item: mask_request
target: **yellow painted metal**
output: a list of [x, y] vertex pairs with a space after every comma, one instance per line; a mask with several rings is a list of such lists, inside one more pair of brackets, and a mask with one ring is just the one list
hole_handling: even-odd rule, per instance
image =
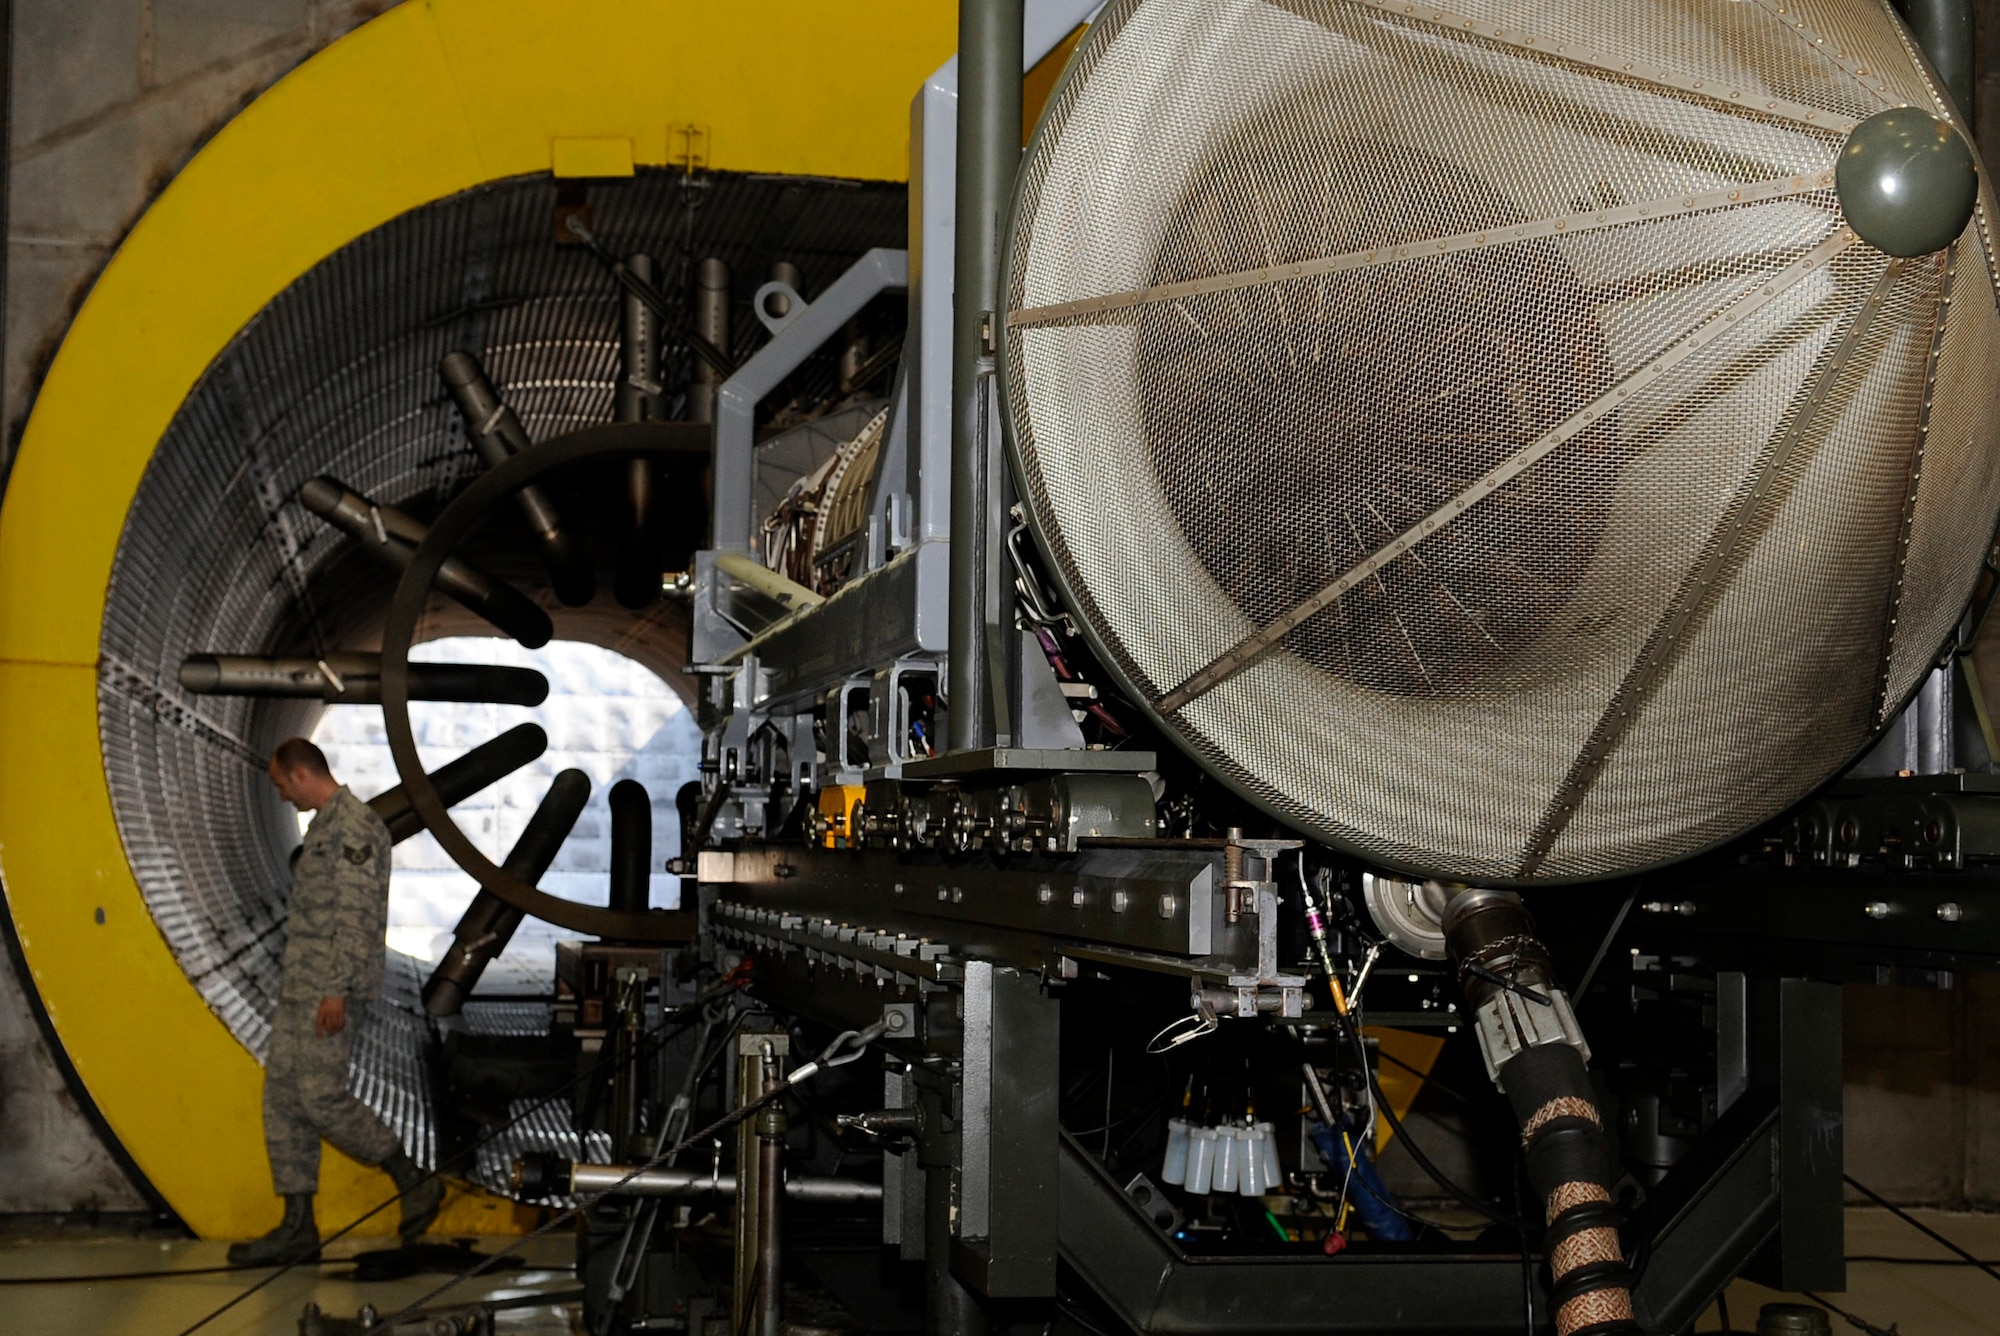
[[[149, 917], [117, 837], [98, 746], [95, 669], [106, 582], [122, 524], [147, 460], [188, 390], [235, 333], [287, 285], [332, 251], [409, 209], [487, 181], [551, 170], [558, 140], [626, 140], [641, 167], [688, 154], [691, 126], [710, 168], [875, 179], [906, 177], [909, 96], [952, 51], [956, 8], [928, 0], [881, 0], [862, 8], [796, 0], [709, 6], [688, 0], [409, 0], [323, 51], [264, 94], [207, 144], [146, 214], [98, 280], [43, 384], [0, 510], [0, 857], [0, 874], [31, 971], [63, 1046], [122, 1145], [182, 1217], [204, 1237], [245, 1237], [277, 1218], [260, 1141], [258, 1068], [189, 985]], [[334, 1228], [386, 1196], [387, 1180], [329, 1152], [319, 1220]], [[521, 1215], [505, 1203], [477, 1196], [455, 1198], [439, 1228], [461, 1232], [518, 1229]]]
[[600, 137], [596, 138], [557, 138], [551, 144], [551, 173], [558, 178], [606, 178], [631, 176], [636, 172], [632, 140], [624, 137]]
[[817, 808], [822, 823], [821, 846], [827, 849], [843, 849], [849, 847], [854, 835], [853, 824], [854, 809], [862, 800], [866, 790], [863, 786], [830, 784], [821, 788], [818, 795]]
[[[1364, 1036], [1377, 1040], [1379, 1053], [1387, 1059], [1378, 1065], [1377, 1076], [1382, 1091], [1399, 1121], [1406, 1117], [1444, 1045], [1443, 1037], [1427, 1033], [1383, 1027], [1363, 1027]], [[1375, 1151], [1378, 1156], [1394, 1134], [1386, 1117], [1377, 1122]]]

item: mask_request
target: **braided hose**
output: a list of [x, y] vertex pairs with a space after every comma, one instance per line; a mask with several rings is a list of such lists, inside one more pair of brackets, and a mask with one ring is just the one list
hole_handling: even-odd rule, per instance
[[1447, 945], [1472, 1012], [1489, 1075], [1507, 1097], [1519, 1121], [1530, 1181], [1544, 1204], [1547, 1227], [1543, 1243], [1550, 1264], [1557, 1336], [1636, 1336], [1628, 1273], [1619, 1233], [1621, 1218], [1611, 1190], [1620, 1173], [1587, 1068], [1588, 1049], [1566, 997], [1557, 986], [1549, 954], [1517, 894], [1484, 889], [1458, 891], [1446, 907]]

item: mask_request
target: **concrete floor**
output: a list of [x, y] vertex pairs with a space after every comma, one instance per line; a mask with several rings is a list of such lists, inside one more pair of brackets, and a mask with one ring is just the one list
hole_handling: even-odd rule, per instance
[[[1989, 1336], [2000, 1331], [2000, 1281], [1967, 1264], [1922, 1264], [1955, 1260], [1951, 1254], [1887, 1211], [1872, 1208], [1851, 1208], [1847, 1214], [1846, 1252], [1849, 1258], [1895, 1258], [1901, 1261], [1850, 1261], [1846, 1292], [1823, 1294], [1830, 1303], [1881, 1329], [1896, 1326], [1901, 1336]], [[1914, 1210], [1910, 1213], [1944, 1236], [1985, 1261], [2000, 1259], [2000, 1214]], [[1730, 1331], [1754, 1332], [1759, 1309], [1768, 1302], [1812, 1302], [1801, 1295], [1787, 1295], [1739, 1280], [1726, 1291]], [[1713, 1307], [1696, 1326], [1699, 1334], [1725, 1331], [1720, 1312]], [[1831, 1321], [1835, 1334], [1855, 1331], [1837, 1316]]]
[[[185, 1240], [62, 1235], [0, 1238], [0, 1329], [56, 1336], [175, 1336], [264, 1274], [245, 1272], [92, 1283], [53, 1283], [43, 1278], [154, 1270], [182, 1270], [223, 1265], [225, 1244]], [[1884, 1210], [1857, 1207], [1847, 1214], [1847, 1252], [1851, 1258], [1894, 1258], [1902, 1261], [1851, 1261], [1846, 1292], [1822, 1297], [1880, 1328], [1896, 1326], [1901, 1336], [1987, 1336], [2000, 1331], [2000, 1282], [1968, 1265], [1925, 1265], [1951, 1255]], [[436, 1275], [364, 1286], [342, 1278], [347, 1269], [337, 1263], [372, 1245], [344, 1240], [329, 1247], [336, 1264], [294, 1271], [202, 1329], [213, 1336], [292, 1336], [305, 1303], [316, 1302], [329, 1316], [353, 1317], [365, 1302], [388, 1314], [442, 1282]], [[433, 1302], [438, 1305], [573, 1291], [572, 1240], [561, 1232], [525, 1245], [526, 1268], [469, 1281]], [[2000, 1258], [2000, 1215], [1919, 1210], [1912, 1214], [1985, 1260]], [[1729, 1328], [1713, 1307], [1697, 1325], [1698, 1333], [1751, 1332], [1765, 1302], [1810, 1300], [1739, 1281], [1728, 1291]], [[545, 1303], [499, 1314], [498, 1330], [512, 1336], [572, 1336], [574, 1305]], [[511, 1241], [491, 1238], [478, 1243], [482, 1251], [497, 1251]], [[1836, 1317], [1835, 1333], [1852, 1330]]]
[[[221, 1266], [227, 1244], [173, 1239], [72, 1236], [0, 1240], [0, 1330], [49, 1336], [175, 1336], [268, 1273], [245, 1271], [171, 1278], [85, 1283], [50, 1283], [40, 1278]], [[327, 1315], [351, 1319], [365, 1303], [387, 1316], [445, 1281], [436, 1275], [364, 1285], [340, 1278], [350, 1270], [337, 1262], [382, 1242], [342, 1240], [327, 1249], [336, 1263], [293, 1271], [201, 1329], [205, 1336], [295, 1336], [303, 1306], [314, 1301]], [[573, 1240], [563, 1231], [528, 1243], [521, 1252], [527, 1267], [470, 1280], [434, 1300], [432, 1306], [574, 1291]], [[543, 1303], [497, 1314], [496, 1330], [511, 1336], [572, 1336], [574, 1305]], [[479, 1239], [481, 1252], [496, 1252], [513, 1240]]]

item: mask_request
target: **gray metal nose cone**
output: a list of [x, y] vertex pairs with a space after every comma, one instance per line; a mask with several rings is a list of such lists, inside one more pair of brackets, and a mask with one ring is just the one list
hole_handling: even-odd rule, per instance
[[1870, 116], [1855, 127], [1839, 154], [1834, 185], [1847, 222], [1861, 239], [1892, 256], [1915, 257], [1940, 250], [1962, 233], [1974, 207], [1978, 186], [1977, 168], [1970, 147], [1950, 123], [1916, 107], [1899, 107]]

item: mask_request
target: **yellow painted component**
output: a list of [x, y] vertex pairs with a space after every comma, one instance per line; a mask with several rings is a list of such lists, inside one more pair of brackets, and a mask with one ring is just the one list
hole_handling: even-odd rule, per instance
[[1023, 148], [1027, 147], [1056, 84], [1077, 46], [1088, 30], [1088, 25], [1080, 25], [1065, 37], [1033, 67], [1025, 73], [1023, 81]]
[[[1384, 1058], [1378, 1065], [1377, 1076], [1382, 1091], [1398, 1119], [1406, 1117], [1444, 1045], [1443, 1037], [1420, 1032], [1381, 1027], [1363, 1027], [1363, 1036], [1375, 1039]], [[1375, 1151], [1378, 1157], [1394, 1134], [1385, 1118], [1377, 1124]]]
[[556, 178], [603, 178], [632, 176], [636, 173], [632, 139], [620, 137], [600, 137], [596, 138], [559, 138], [553, 141], [551, 148], [551, 171]]
[[[408, 210], [487, 181], [550, 170], [556, 140], [625, 140], [640, 167], [696, 152], [714, 169], [902, 180], [907, 174], [908, 98], [954, 47], [955, 7], [922, 0], [880, 0], [863, 11], [804, 0], [702, 6], [682, 0], [408, 0], [315, 56], [264, 94], [206, 145], [141, 220], [97, 281], [43, 383], [0, 509], [0, 811], [0, 872], [32, 976], [67, 1053], [123, 1147], [187, 1223], [205, 1237], [243, 1237], [267, 1228], [278, 1216], [261, 1143], [258, 1066], [194, 992], [149, 917], [118, 839], [99, 753], [95, 669], [106, 582], [125, 516], [151, 452], [192, 385], [229, 340], [282, 289], [334, 250]], [[330, 1230], [388, 1196], [387, 1180], [328, 1151], [318, 1218]], [[528, 1214], [502, 1201], [457, 1196], [439, 1227], [449, 1230], [518, 1229]]]
[[853, 832], [853, 812], [865, 793], [865, 787], [833, 784], [821, 788], [818, 797], [818, 810], [821, 820], [821, 845], [827, 849], [837, 849], [849, 847]]

